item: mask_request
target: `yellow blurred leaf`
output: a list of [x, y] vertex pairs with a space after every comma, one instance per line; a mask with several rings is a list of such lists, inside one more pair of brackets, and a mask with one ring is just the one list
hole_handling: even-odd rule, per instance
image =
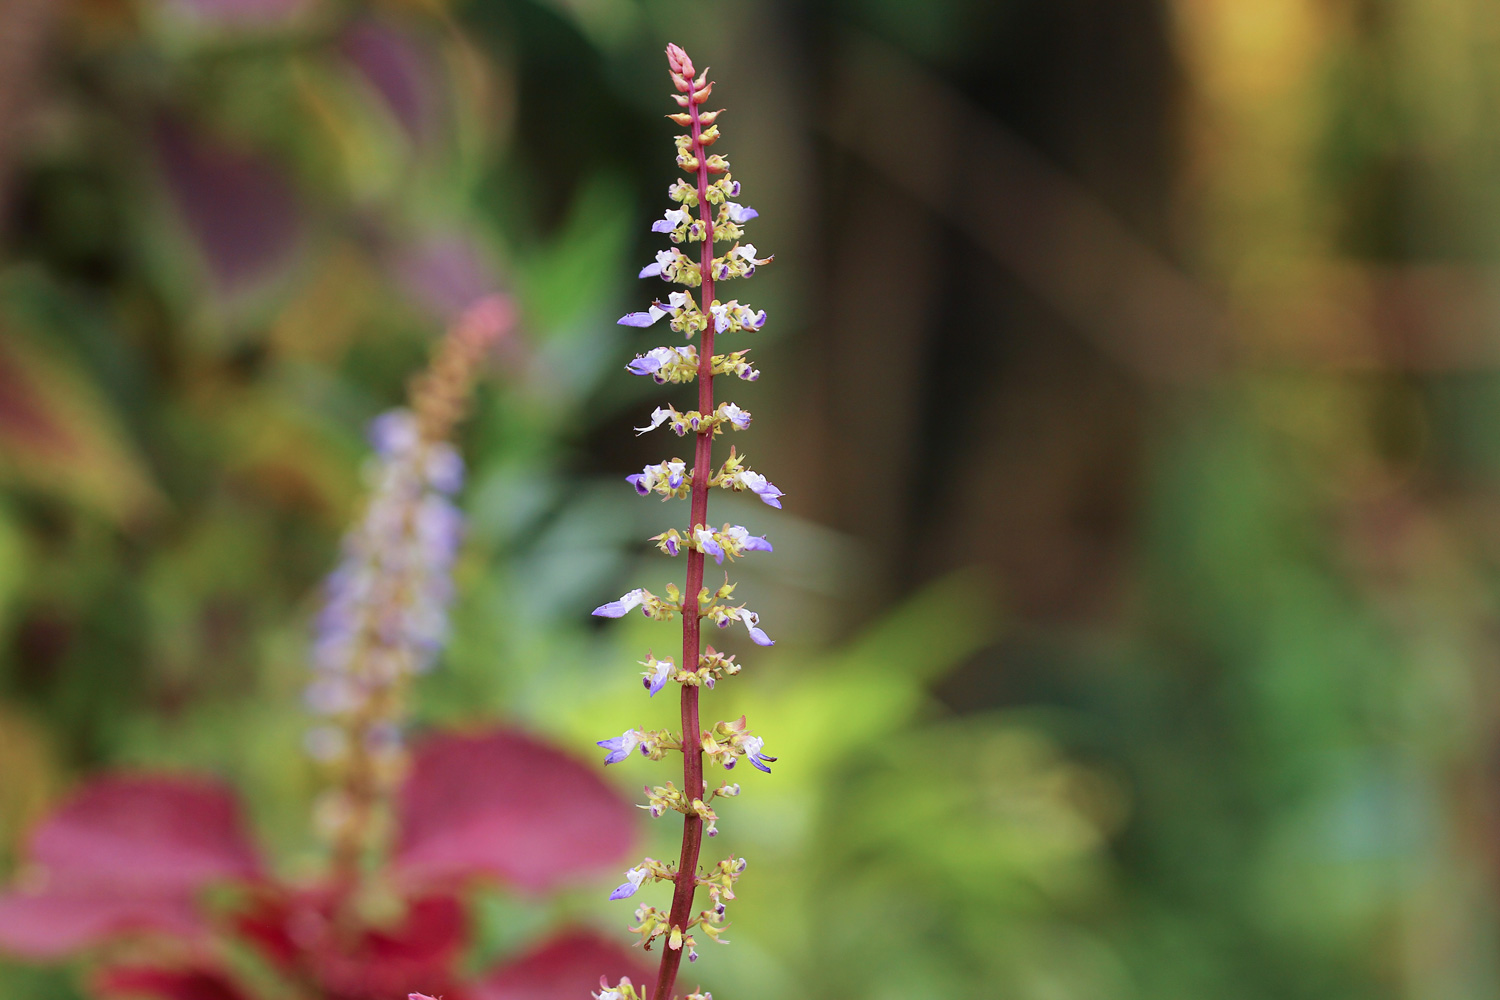
[[0, 319], [0, 478], [21, 482], [101, 514], [120, 525], [136, 522], [159, 511], [165, 503], [105, 400], [86, 376], [57, 354], [44, 348], [11, 324]]

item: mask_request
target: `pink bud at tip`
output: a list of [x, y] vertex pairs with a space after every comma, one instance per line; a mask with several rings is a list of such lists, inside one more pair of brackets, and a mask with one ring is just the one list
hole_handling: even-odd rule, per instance
[[694, 66], [690, 57], [681, 47], [670, 42], [665, 49], [671, 71], [682, 75], [690, 79], [695, 75]]

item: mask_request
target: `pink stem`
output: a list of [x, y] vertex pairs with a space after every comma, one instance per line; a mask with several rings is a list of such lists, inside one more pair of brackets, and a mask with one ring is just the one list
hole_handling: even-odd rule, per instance
[[[693, 98], [696, 87], [689, 90], [689, 111], [691, 118], [692, 154], [697, 160], [697, 188], [699, 216], [704, 228], [700, 260], [701, 275], [701, 311], [710, 320], [700, 339], [698, 375], [699, 413], [707, 418], [714, 411], [712, 363], [715, 330], [709, 308], [714, 299], [712, 264], [714, 256], [713, 222], [707, 195], [708, 185], [707, 153], [700, 140], [699, 104]], [[693, 908], [703, 822], [695, 813], [685, 815], [681, 849], [668, 925], [687, 932]], [[683, 730], [684, 792], [690, 802], [706, 795], [703, 770], [697, 684], [682, 684], [681, 715]], [[704, 580], [704, 554], [689, 545], [683, 611], [683, 670], [697, 670], [701, 646], [698, 596]], [[708, 494], [712, 460], [712, 427], [703, 422], [696, 436], [690, 507], [690, 539], [698, 525], [707, 526]], [[685, 944], [682, 948], [664, 947], [652, 1000], [671, 1000]]]

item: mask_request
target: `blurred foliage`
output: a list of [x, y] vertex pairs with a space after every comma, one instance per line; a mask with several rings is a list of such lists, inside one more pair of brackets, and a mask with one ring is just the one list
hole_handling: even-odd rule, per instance
[[[20, 147], [0, 145], [10, 177], [0, 302], [0, 856], [9, 866], [22, 831], [79, 775], [109, 765], [191, 766], [225, 775], [246, 794], [263, 841], [290, 878], [311, 868], [314, 771], [301, 752], [307, 621], [362, 489], [363, 423], [396, 401], [442, 322], [474, 294], [504, 285], [524, 304], [526, 335], [500, 363], [462, 443], [472, 466], [453, 645], [418, 692], [421, 725], [468, 725], [508, 717], [580, 751], [629, 724], [668, 724], [671, 705], [642, 702], [631, 665], [664, 636], [645, 622], [598, 634], [585, 610], [668, 566], [641, 552], [664, 516], [617, 481], [654, 453], [627, 430], [652, 388], [612, 376], [635, 349], [614, 325], [670, 164], [658, 50], [669, 35], [732, 75], [745, 133], [725, 127], [727, 151], [768, 168], [810, 162], [765, 140], [787, 125], [826, 161], [752, 199], [766, 221], [842, 251], [864, 188], [828, 179], [852, 154], [829, 146], [810, 107], [850, 32], [880, 36], [1068, 172], [1223, 298], [1240, 366], [1187, 387], [1114, 389], [1054, 342], [1017, 343], [1040, 308], [977, 263], [983, 252], [946, 228], [938, 268], [922, 239], [891, 240], [909, 282], [942, 270], [925, 303], [931, 354], [893, 354], [928, 406], [907, 480], [881, 484], [926, 517], [928, 534], [857, 540], [795, 514], [772, 525], [775, 565], [746, 562], [744, 590], [783, 642], [713, 696], [712, 712], [748, 713], [782, 762], [724, 811], [724, 849], [751, 859], [726, 947], [692, 970], [722, 998], [1002, 996], [1028, 1000], [1497, 998], [1495, 639], [1500, 396], [1495, 375], [1496, 35], [1481, 1], [861, 1], [750, 5], [634, 0], [486, 0], [365, 4], [285, 0], [46, 0], [0, 11], [51, 10], [49, 62]], [[1021, 502], [1045, 507], [1058, 472], [1051, 418], [1089, 405], [1135, 433], [1118, 553], [1035, 542], [1037, 574], [1070, 565], [1111, 598], [1071, 617], [1034, 610], [1028, 573], [983, 563]], [[839, 288], [767, 270], [764, 287], [800, 340], [766, 345], [781, 369], [820, 374], [738, 397], [760, 415], [757, 465], [787, 460], [811, 496], [838, 496], [839, 471], [798, 448], [817, 433], [774, 420], [822, 391]], [[540, 903], [495, 893], [481, 903], [477, 966], [573, 916], [616, 928], [628, 915], [597, 892]], [[4, 966], [0, 997], [75, 997], [82, 971]], [[1157, 158], [1113, 101], [1138, 93], [1174, 152]], [[1004, 437], [989, 395], [1060, 401]], [[1000, 392], [982, 377], [1050, 349], [1048, 367]], [[995, 495], [959, 476], [1001, 450]], [[882, 188], [869, 213], [906, 219], [909, 197]], [[878, 563], [901, 583], [896, 593], [861, 599]], [[1099, 535], [1092, 504], [1046, 512]], [[642, 822], [651, 853], [670, 857], [674, 831]], [[849, 444], [863, 463], [899, 448], [884, 439]], [[612, 776], [633, 795], [642, 770]], [[855, 402], [823, 399], [834, 421]]]

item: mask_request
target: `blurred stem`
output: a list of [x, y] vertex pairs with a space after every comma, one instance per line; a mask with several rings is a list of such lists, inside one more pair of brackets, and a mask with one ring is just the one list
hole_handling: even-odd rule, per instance
[[[695, 88], [689, 90], [689, 113], [691, 117], [692, 152], [697, 161], [697, 191], [699, 216], [705, 230], [700, 253], [701, 286], [700, 290], [701, 312], [708, 317], [715, 293], [712, 266], [714, 251], [713, 221], [708, 198], [707, 153], [701, 142], [700, 105], [694, 100]], [[693, 907], [703, 823], [701, 817], [691, 812], [685, 814], [682, 843], [669, 919], [669, 925], [687, 932]], [[699, 685], [681, 685], [681, 717], [683, 729], [684, 793], [690, 802], [705, 795], [699, 712]], [[682, 669], [692, 671], [698, 668], [701, 644], [699, 594], [703, 586], [705, 555], [689, 544], [683, 608], [683, 638]], [[712, 426], [704, 420], [696, 437], [690, 508], [689, 538], [693, 538], [697, 527], [707, 525], [708, 494], [712, 460]], [[714, 411], [712, 363], [715, 330], [711, 318], [701, 335], [698, 371], [698, 412], [706, 416]], [[682, 948], [664, 947], [652, 1000], [671, 1000], [685, 943]]]

